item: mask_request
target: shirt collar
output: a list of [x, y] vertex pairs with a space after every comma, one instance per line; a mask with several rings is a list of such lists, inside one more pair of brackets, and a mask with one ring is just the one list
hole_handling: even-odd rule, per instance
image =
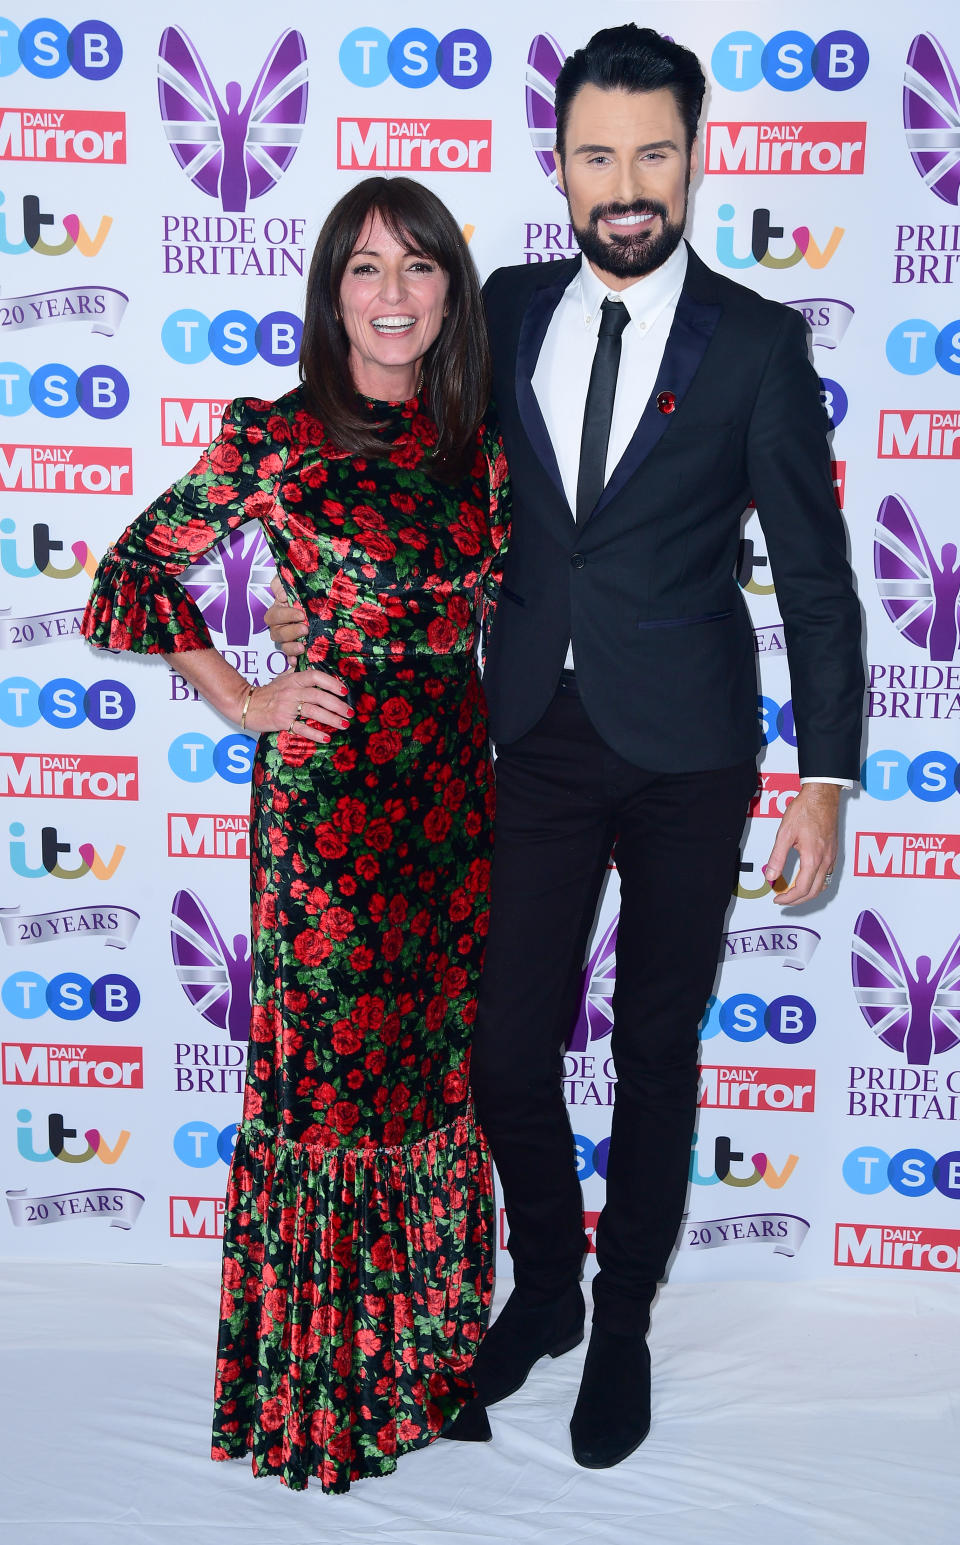
[[681, 242], [667, 260], [656, 270], [619, 291], [610, 291], [584, 258], [574, 285], [579, 285], [578, 297], [580, 314], [586, 327], [596, 332], [599, 327], [600, 308], [607, 295], [626, 304], [632, 322], [645, 332], [649, 330], [663, 311], [679, 297], [687, 270], [687, 251], [685, 242]]

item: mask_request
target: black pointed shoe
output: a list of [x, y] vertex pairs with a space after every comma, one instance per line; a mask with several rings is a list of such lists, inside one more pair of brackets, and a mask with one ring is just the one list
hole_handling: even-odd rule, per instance
[[532, 1303], [514, 1289], [501, 1313], [488, 1330], [480, 1344], [471, 1372], [481, 1400], [486, 1407], [502, 1400], [521, 1388], [535, 1363], [543, 1356], [559, 1357], [582, 1342], [585, 1308], [579, 1283], [575, 1283], [551, 1303]]
[[484, 1405], [477, 1396], [463, 1405], [449, 1429], [440, 1435], [446, 1439], [469, 1442], [486, 1442], [492, 1440], [492, 1432]]
[[644, 1337], [626, 1337], [613, 1334], [594, 1323], [586, 1356], [579, 1394], [570, 1424], [573, 1453], [576, 1462], [585, 1468], [598, 1469], [612, 1467], [626, 1458], [645, 1440], [650, 1426], [650, 1353]]

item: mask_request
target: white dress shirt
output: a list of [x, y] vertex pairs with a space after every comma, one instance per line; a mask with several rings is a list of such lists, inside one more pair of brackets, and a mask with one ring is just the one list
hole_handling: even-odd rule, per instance
[[[619, 290], [609, 290], [586, 260], [564, 292], [550, 322], [531, 381], [557, 458], [564, 493], [574, 519], [579, 469], [581, 435], [588, 388], [599, 331], [602, 301], [607, 298], [625, 305], [631, 317], [621, 336], [621, 354], [604, 477], [607, 482], [626, 450], [656, 382], [687, 270], [687, 248], [682, 242], [659, 268]], [[802, 782], [830, 782], [850, 789], [850, 781], [824, 776], [805, 778]], [[565, 668], [574, 669], [572, 642], [568, 647]]]

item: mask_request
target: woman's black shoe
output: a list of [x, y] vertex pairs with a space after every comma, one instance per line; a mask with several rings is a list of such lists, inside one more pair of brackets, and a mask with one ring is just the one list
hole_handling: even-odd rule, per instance
[[468, 1442], [486, 1442], [492, 1440], [492, 1432], [485, 1408], [479, 1398], [476, 1397], [462, 1407], [451, 1427], [441, 1434], [442, 1438]]

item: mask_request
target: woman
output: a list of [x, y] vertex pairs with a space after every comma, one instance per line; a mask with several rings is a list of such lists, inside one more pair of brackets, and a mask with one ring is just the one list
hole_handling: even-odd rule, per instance
[[[137, 519], [102, 560], [83, 630], [96, 646], [161, 653], [226, 717], [258, 737], [251, 802], [253, 1005], [244, 1107], [228, 1187], [213, 1457], [252, 1455], [253, 1468], [298, 1489], [318, 1475], [325, 1491], [346, 1491], [351, 1480], [393, 1470], [398, 1455], [438, 1437], [473, 1395], [469, 1369], [488, 1311], [492, 1278], [490, 1163], [468, 1099], [468, 1050], [486, 927], [493, 791], [484, 706], [474, 661], [478, 618], [495, 593], [505, 534], [506, 469], [498, 437], [482, 420], [488, 393], [488, 356], [478, 284], [461, 232], [437, 197], [407, 178], [368, 178], [339, 200], [321, 230], [309, 274], [299, 387], [273, 404], [240, 399], [227, 408], [221, 433], [194, 469]], [[178, 578], [190, 563], [245, 520], [260, 520], [285, 587], [309, 617], [308, 644], [296, 671], [251, 687], [220, 656]]]

